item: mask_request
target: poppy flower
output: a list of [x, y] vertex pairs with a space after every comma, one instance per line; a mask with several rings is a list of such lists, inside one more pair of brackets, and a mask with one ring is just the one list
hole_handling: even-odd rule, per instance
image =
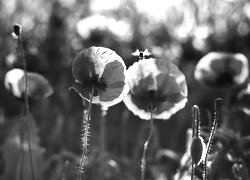
[[83, 98], [89, 101], [89, 95], [93, 87], [94, 91], [92, 103], [100, 104], [106, 107], [112, 106], [118, 103], [128, 94], [129, 88], [126, 82], [125, 71], [126, 73], [126, 67], [121, 57], [112, 50], [107, 48], [101, 47], [93, 47], [95, 46], [85, 49], [78, 54], [74, 61], [72, 65], [72, 70], [75, 81], [71, 88], [72, 88]]
[[147, 120], [151, 119], [151, 113], [150, 106], [153, 107], [153, 118], [160, 119], [167, 119], [178, 111], [184, 107], [187, 101], [187, 86], [186, 82], [185, 77], [179, 69], [173, 64], [167, 61], [154, 59], [154, 58], [140, 60], [128, 68], [127, 72], [128, 82], [130, 89], [129, 95], [124, 98], [124, 102], [128, 109], [132, 111], [136, 115], [143, 119]]
[[249, 74], [248, 64], [248, 60], [243, 54], [237, 53], [237, 54], [218, 52], [211, 52], [206, 55], [200, 59], [200, 60], [196, 66], [194, 76], [196, 80], [205, 86], [211, 88], [224, 89], [236, 87], [244, 83], [247, 79]]
[[107, 31], [114, 35], [115, 38], [122, 41], [129, 41], [132, 39], [133, 33], [132, 28], [128, 21], [127, 21], [123, 19], [118, 20], [112, 17], [110, 17], [98, 14], [99, 15], [93, 15], [80, 20], [77, 24], [77, 26], [76, 28], [79, 35], [84, 39], [85, 39], [89, 38], [92, 32], [97, 30], [102, 31]]
[[[27, 85], [28, 93], [28, 97], [32, 99], [33, 100], [39, 100], [43, 98], [47, 98], [49, 96], [53, 93], [53, 90], [50, 84], [46, 78], [41, 75], [37, 73], [29, 72], [27, 72], [27, 80], [28, 84]], [[4, 84], [6, 88], [7, 89], [12, 92], [13, 95], [18, 98], [23, 98], [25, 94], [25, 74], [24, 70], [15, 68], [11, 70], [6, 73], [5, 78]]]
[[245, 114], [250, 115], [250, 102], [249, 104], [250, 100], [250, 84], [248, 84], [247, 88], [243, 89], [238, 93], [237, 98], [237, 104], [238, 106]]

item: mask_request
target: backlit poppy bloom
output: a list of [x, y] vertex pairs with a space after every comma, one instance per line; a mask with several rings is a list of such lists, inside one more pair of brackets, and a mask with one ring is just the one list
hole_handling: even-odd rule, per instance
[[[53, 93], [53, 90], [50, 84], [46, 78], [41, 75], [37, 73], [29, 72], [27, 72], [27, 81], [28, 97], [34, 100], [39, 100], [43, 98], [47, 98], [49, 96]], [[25, 94], [25, 74], [24, 70], [15, 68], [11, 70], [6, 73], [5, 78], [4, 84], [6, 88], [7, 89], [12, 92], [14, 96], [19, 98], [23, 98]]]
[[250, 84], [248, 84], [247, 88], [243, 89], [238, 93], [237, 98], [237, 104], [238, 106], [245, 114], [250, 115]]
[[228, 88], [232, 88], [242, 84], [247, 80], [249, 73], [248, 65], [248, 61], [246, 57], [242, 54], [238, 53], [237, 54], [218, 52], [211, 52], [206, 55], [202, 58], [201, 58], [196, 67], [194, 75], [195, 79], [202, 84], [207, 87], [212, 88], [224, 89]]
[[187, 86], [186, 82], [185, 77], [180, 71], [177, 66], [167, 61], [161, 60], [157, 60], [153, 58], [143, 59], [135, 63], [128, 68], [127, 72], [128, 82], [130, 89], [129, 95], [124, 98], [124, 102], [128, 108], [130, 110], [136, 115], [143, 119], [147, 120], [151, 119], [151, 113], [150, 106], [153, 107], [153, 118], [158, 119], [169, 119], [171, 115], [175, 114], [178, 111], [184, 107], [187, 101]]
[[131, 26], [128, 21], [120, 19], [120, 20], [115, 19], [115, 18], [102, 15], [98, 14], [99, 15], [93, 15], [80, 20], [77, 24], [77, 28], [76, 26], [77, 31], [82, 38], [85, 39], [89, 38], [92, 32], [97, 30], [102, 31], [107, 31], [113, 34], [116, 39], [123, 41], [129, 41], [132, 39], [133, 33], [132, 34], [133, 31]]
[[94, 93], [92, 103], [100, 104], [106, 107], [112, 106], [118, 103], [128, 94], [129, 88], [126, 82], [125, 71], [126, 73], [126, 67], [121, 57], [112, 50], [102, 47], [90, 47], [80, 52], [75, 59], [72, 65], [72, 69], [73, 75], [75, 82], [72, 87], [81, 97], [89, 101], [91, 89], [94, 88]]

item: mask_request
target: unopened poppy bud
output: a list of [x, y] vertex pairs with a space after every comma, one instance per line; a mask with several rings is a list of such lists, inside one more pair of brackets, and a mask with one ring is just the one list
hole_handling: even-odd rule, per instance
[[205, 145], [204, 140], [200, 137], [196, 137], [194, 138], [193, 138], [191, 146], [191, 152], [190, 150], [191, 156], [191, 157], [195, 165], [199, 165], [204, 159]]
[[19, 35], [20, 37], [22, 29], [21, 25], [20, 25], [16, 23], [16, 24], [13, 25], [13, 31], [12, 35], [14, 39], [17, 39]]
[[22, 28], [21, 25], [18, 24], [14, 24], [13, 29], [13, 31], [18, 37], [21, 33]]

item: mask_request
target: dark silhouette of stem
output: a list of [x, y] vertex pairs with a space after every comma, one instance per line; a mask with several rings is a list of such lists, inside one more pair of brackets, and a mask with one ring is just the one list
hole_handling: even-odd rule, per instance
[[150, 128], [148, 137], [144, 144], [143, 152], [141, 162], [141, 180], [144, 180], [145, 176], [146, 162], [146, 155], [148, 148], [149, 143], [153, 134], [154, 128], [153, 113], [153, 107], [151, 104], [150, 110], [151, 114], [150, 123]]
[[129, 114], [127, 110], [123, 110], [121, 117], [122, 117], [121, 128], [121, 139], [120, 143], [121, 151], [121, 155], [124, 157], [126, 157], [127, 149], [127, 133], [128, 129], [127, 128], [128, 124]]
[[29, 155], [30, 165], [31, 170], [32, 180], [36, 180], [34, 170], [33, 159], [31, 147], [30, 138], [29, 118], [30, 114], [29, 106], [28, 91], [28, 85], [27, 68], [27, 63], [26, 59], [24, 55], [23, 46], [21, 35], [19, 35], [17, 41], [17, 48], [19, 49], [21, 58], [23, 61], [25, 82], [25, 110], [26, 118], [24, 118], [24, 123], [25, 129], [27, 133], [27, 138]]
[[106, 120], [107, 108], [103, 107], [102, 108], [102, 112], [101, 116], [102, 116], [100, 123], [100, 140], [99, 138], [100, 142], [100, 149], [102, 154], [105, 153], [106, 149]]
[[102, 106], [101, 109], [102, 113], [101, 111], [100, 128], [99, 140], [100, 146], [100, 157], [99, 155], [100, 160], [99, 175], [99, 179], [101, 180], [105, 178], [103, 178], [104, 176], [104, 168], [105, 164], [103, 160], [104, 156], [105, 158], [106, 148], [106, 122], [107, 108]]
[[206, 148], [204, 163], [204, 169], [203, 180], [207, 180], [207, 161], [209, 152], [211, 147], [211, 143], [213, 139], [217, 126], [220, 116], [220, 113], [222, 104], [222, 100], [221, 98], [217, 98], [215, 102], [214, 109], [214, 118], [212, 128], [210, 132], [209, 138], [207, 143]]
[[[199, 107], [195, 105], [194, 105], [192, 109], [192, 138], [197, 138], [199, 137], [200, 125], [200, 116]], [[196, 167], [196, 165], [193, 161], [193, 158], [191, 161], [192, 166], [191, 167], [191, 180], [193, 180], [194, 176], [194, 172]]]
[[90, 129], [90, 123], [92, 107], [92, 102], [95, 88], [93, 87], [92, 87], [90, 95], [89, 105], [88, 107], [87, 118], [83, 117], [83, 120], [82, 125], [83, 123], [82, 131], [84, 131], [81, 138], [82, 148], [82, 152], [80, 160], [79, 170], [78, 175], [78, 180], [81, 180], [82, 173], [84, 172], [85, 161], [86, 161], [88, 149], [88, 141], [90, 134], [89, 127]]

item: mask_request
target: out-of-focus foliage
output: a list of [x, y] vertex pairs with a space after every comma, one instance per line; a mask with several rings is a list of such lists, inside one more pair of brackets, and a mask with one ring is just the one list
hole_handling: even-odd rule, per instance
[[[240, 137], [244, 137], [250, 134], [249, 127], [249, 115], [239, 110], [238, 106], [237, 95], [240, 90], [246, 87], [246, 83], [227, 94], [218, 90], [209, 90], [199, 85], [193, 78], [195, 66], [201, 57], [211, 51], [221, 51], [233, 53], [241, 53], [250, 59], [250, 3], [245, 0], [177, 0], [173, 1], [161, 0], [87, 0], [83, 1], [77, 0], [35, 0], [0, 0], [0, 148], [0, 174], [2, 178], [12, 167], [12, 177], [18, 163], [12, 165], [17, 152], [17, 147], [11, 148], [18, 138], [19, 119], [23, 112], [23, 102], [17, 99], [4, 88], [4, 78], [7, 71], [14, 68], [22, 68], [23, 64], [15, 54], [15, 43], [11, 37], [12, 27], [15, 22], [21, 24], [25, 55], [28, 63], [28, 71], [40, 73], [49, 80], [55, 92], [50, 98], [37, 102], [32, 103], [31, 108], [34, 118], [34, 127], [40, 130], [33, 135], [40, 138], [40, 143], [36, 143], [34, 147], [43, 158], [43, 168], [39, 170], [42, 179], [75, 179], [75, 169], [80, 152], [80, 122], [82, 118], [82, 104], [77, 94], [67, 91], [73, 81], [71, 70], [71, 64], [76, 54], [84, 48], [92, 46], [103, 46], [116, 51], [124, 60], [128, 67], [138, 60], [130, 54], [137, 49], [143, 50], [147, 47], [155, 57], [171, 61], [179, 67], [186, 77], [189, 95], [186, 107], [175, 115], [171, 117], [169, 121], [156, 122], [155, 135], [148, 153], [148, 167], [146, 171], [146, 177], [153, 179], [171, 179], [180, 165], [179, 159], [185, 150], [185, 141], [186, 131], [191, 125], [191, 106], [197, 103], [201, 110], [202, 120], [202, 126], [207, 127], [211, 118], [212, 103], [215, 98], [220, 96], [227, 101], [223, 121], [218, 123], [240, 133]], [[120, 104], [110, 108], [107, 115], [107, 153], [103, 160], [106, 171], [104, 179], [138, 179], [142, 146], [147, 129], [147, 123], [134, 116], [121, 102]], [[91, 125], [93, 130], [90, 142], [89, 163], [87, 173], [88, 179], [96, 179], [98, 169], [101, 161], [97, 157], [99, 150], [100, 106], [93, 106]], [[157, 152], [162, 149], [170, 149], [174, 156], [163, 156], [156, 158]], [[250, 169], [249, 160], [243, 163]], [[201, 173], [198, 168], [197, 177], [201, 177]], [[215, 156], [218, 160], [216, 152], [210, 157]], [[3, 153], [11, 153], [15, 155], [7, 155]], [[229, 167], [226, 161], [224, 167]], [[224, 152], [223, 148], [218, 152]]]
[[[1, 151], [3, 158], [4, 166], [3, 171], [0, 177], [2, 179], [15, 179], [19, 178], [28, 180], [31, 179], [31, 174], [28, 148], [27, 144], [28, 142], [24, 139], [27, 135], [27, 130], [25, 129], [26, 134], [21, 132], [23, 132], [22, 128], [26, 128], [22, 124], [24, 117], [17, 117], [13, 125], [10, 130], [8, 135], [1, 147]], [[38, 129], [36, 126], [32, 116], [29, 117], [29, 122], [28, 126], [30, 127], [31, 142], [31, 146], [32, 152], [35, 172], [41, 180], [43, 168], [45, 163], [44, 155], [45, 149], [39, 145], [40, 139], [38, 136]], [[26, 162], [24, 166], [22, 166], [22, 162]], [[22, 145], [25, 146], [22, 151]]]

